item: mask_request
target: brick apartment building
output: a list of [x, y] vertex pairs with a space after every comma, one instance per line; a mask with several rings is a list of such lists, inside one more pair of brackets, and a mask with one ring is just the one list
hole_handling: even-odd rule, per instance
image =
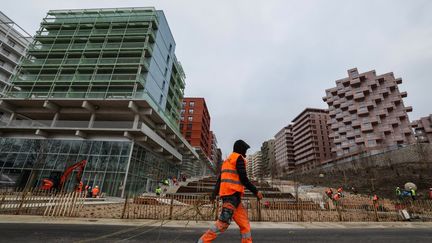
[[407, 112], [413, 111], [411, 107], [404, 107], [403, 98], [407, 97], [407, 92], [399, 92], [398, 85], [402, 83], [402, 79], [394, 77], [393, 73], [388, 73], [377, 76], [375, 70], [359, 74], [357, 68], [348, 70], [348, 77], [336, 81], [336, 87], [326, 90], [326, 96], [322, 98], [329, 105], [329, 115], [330, 137], [334, 143], [332, 150], [339, 157], [347, 156], [359, 153], [363, 151], [378, 151], [383, 148], [412, 143], [414, 139]]
[[180, 127], [181, 132], [188, 142], [194, 147], [201, 149], [206, 156], [210, 159], [211, 157], [211, 146], [210, 119], [210, 115], [204, 98], [195, 98], [185, 97], [182, 104], [182, 108], [181, 112]]
[[418, 120], [413, 121], [411, 124], [414, 129], [414, 131], [417, 142], [422, 143], [432, 143], [432, 113], [431, 115], [424, 117], [423, 117]]
[[329, 159], [332, 157], [331, 148], [332, 144], [329, 138], [329, 133], [327, 125], [328, 117], [328, 110], [312, 108], [307, 108], [302, 112], [292, 121], [293, 125], [292, 126], [294, 153], [294, 157], [296, 170], [305, 171], [312, 169], [320, 165], [324, 161]]
[[292, 124], [286, 126], [279, 131], [274, 137], [275, 141], [274, 143], [275, 153], [275, 161], [277, 172], [275, 176], [279, 177], [285, 174], [288, 174], [295, 170], [294, 150], [292, 130]]

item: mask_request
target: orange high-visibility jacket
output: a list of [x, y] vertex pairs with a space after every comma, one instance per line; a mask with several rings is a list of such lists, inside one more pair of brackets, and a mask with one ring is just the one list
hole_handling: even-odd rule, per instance
[[[240, 192], [242, 196], [243, 195], [245, 190], [243, 185], [240, 180], [239, 176], [237, 172], [236, 165], [237, 160], [241, 154], [233, 152], [227, 159], [223, 162], [221, 170], [221, 181], [219, 193], [219, 196], [224, 196], [231, 195], [237, 192]], [[246, 166], [247, 160], [243, 157], [242, 157], [244, 161]]]

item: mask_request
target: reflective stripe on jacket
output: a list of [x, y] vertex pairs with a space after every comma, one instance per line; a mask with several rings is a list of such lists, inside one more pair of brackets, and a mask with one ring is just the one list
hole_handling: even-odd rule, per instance
[[[237, 160], [241, 155], [237, 153], [234, 152], [223, 162], [221, 170], [221, 181], [219, 193], [219, 196], [224, 196], [231, 195], [237, 192], [240, 192], [242, 196], [244, 193], [244, 187], [240, 180], [240, 178], [238, 174], [236, 166], [237, 162]], [[245, 166], [247, 162], [245, 158], [242, 159], [245, 161]]]

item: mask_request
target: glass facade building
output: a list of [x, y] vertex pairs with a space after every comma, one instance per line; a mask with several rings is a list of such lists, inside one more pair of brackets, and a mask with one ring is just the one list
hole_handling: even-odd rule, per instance
[[[0, 119], [0, 132], [2, 136], [0, 143], [0, 176], [2, 185], [11, 185], [18, 187], [40, 185], [41, 180], [53, 173], [61, 173], [70, 165], [84, 159], [88, 160], [82, 179], [85, 185], [98, 185], [107, 196], [124, 196], [153, 190], [161, 179], [181, 174], [197, 175], [206, 169], [198, 154], [182, 136], [179, 131], [179, 114], [183, 97], [185, 74], [175, 56], [175, 42], [162, 11], [151, 8], [126, 8], [120, 9], [50, 10], [36, 34], [26, 59], [20, 64], [17, 75], [11, 81], [14, 86], [0, 102], [0, 110], [5, 113]], [[65, 184], [68, 189], [72, 188], [72, 178]]]

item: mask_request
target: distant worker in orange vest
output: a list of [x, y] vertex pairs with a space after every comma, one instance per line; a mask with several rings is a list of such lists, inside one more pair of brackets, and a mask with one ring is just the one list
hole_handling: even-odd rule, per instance
[[95, 198], [99, 195], [99, 188], [100, 187], [96, 186], [92, 189], [92, 197]]
[[328, 198], [332, 199], [333, 193], [332, 189], [330, 188], [328, 188], [325, 192], [325, 193], [328, 197]]
[[379, 206], [378, 202], [379, 198], [376, 194], [375, 193], [373, 197], [372, 201], [373, 199], [373, 205], [376, 207], [374, 208], [378, 208], [378, 204]]
[[339, 201], [340, 200], [342, 196], [341, 193], [336, 193], [335, 195], [334, 193], [333, 200], [335, 201]]
[[262, 193], [258, 191], [256, 187], [249, 181], [246, 171], [246, 153], [250, 146], [242, 140], [237, 140], [234, 144], [233, 151], [227, 159], [223, 162], [220, 175], [216, 184], [212, 197], [214, 200], [218, 194], [221, 198], [223, 203], [221, 213], [218, 219], [212, 227], [204, 233], [198, 241], [198, 243], [210, 243], [217, 238], [217, 235], [225, 231], [229, 226], [232, 220], [234, 220], [240, 229], [242, 243], [252, 243], [252, 239], [249, 221], [246, 209], [242, 205], [241, 199], [244, 194], [245, 187], [253, 193], [254, 193], [260, 201], [263, 197]]

